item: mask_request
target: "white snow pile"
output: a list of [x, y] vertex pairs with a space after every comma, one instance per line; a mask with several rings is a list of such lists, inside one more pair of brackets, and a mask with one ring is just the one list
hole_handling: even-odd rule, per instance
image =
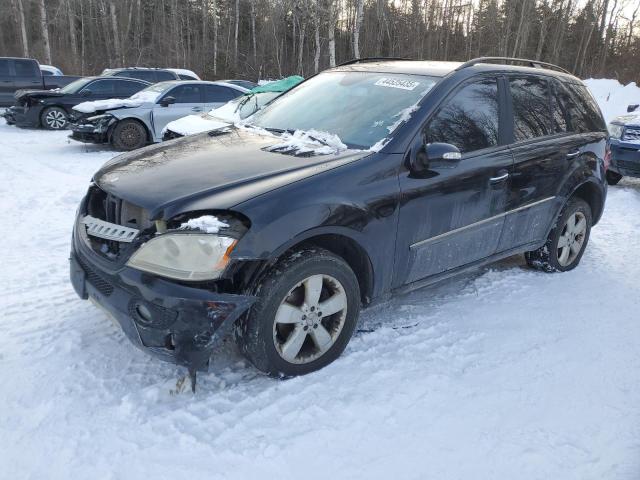
[[188, 220], [180, 225], [179, 229], [184, 230], [199, 230], [210, 234], [214, 234], [219, 232], [220, 228], [229, 227], [227, 223], [220, 221], [216, 216], [210, 215], [205, 215], [203, 216]]
[[198, 80], [201, 80], [199, 76], [194, 72], [191, 70], [179, 68], [166, 68], [166, 70], [171, 71], [179, 75], [184, 75], [188, 76], [193, 77]]
[[160, 94], [157, 92], [141, 91], [126, 99], [107, 99], [81, 103], [73, 107], [73, 110], [83, 113], [92, 113], [97, 111], [108, 110], [125, 107], [132, 108], [138, 107], [146, 103], [155, 103], [158, 99]]
[[347, 150], [348, 148], [337, 135], [312, 129], [310, 130], [297, 130], [292, 134], [288, 133], [284, 133], [280, 136], [281, 142], [267, 148], [268, 151], [283, 152], [294, 152], [298, 155], [310, 153], [319, 155], [334, 154]]
[[634, 81], [626, 85], [622, 85], [618, 80], [612, 79], [591, 79], [583, 80], [599, 105], [606, 121], [608, 123], [617, 117], [627, 113], [627, 107], [630, 105], [640, 104], [640, 89]]

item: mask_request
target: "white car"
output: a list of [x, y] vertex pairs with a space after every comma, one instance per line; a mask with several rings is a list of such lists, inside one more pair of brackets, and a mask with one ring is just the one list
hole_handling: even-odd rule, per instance
[[169, 81], [158, 83], [150, 86], [127, 99], [113, 99], [82, 103], [72, 108], [78, 114], [70, 126], [72, 132], [71, 139], [89, 143], [109, 143], [118, 150], [133, 150], [149, 144], [161, 141], [163, 129], [169, 122], [196, 112], [206, 112], [248, 92], [245, 88], [222, 82], [188, 81]]

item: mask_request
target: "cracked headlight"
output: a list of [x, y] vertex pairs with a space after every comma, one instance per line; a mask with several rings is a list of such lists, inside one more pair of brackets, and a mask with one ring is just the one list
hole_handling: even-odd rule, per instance
[[609, 124], [608, 127], [609, 133], [611, 138], [620, 139], [622, 136], [624, 129], [624, 127], [620, 125], [614, 124]]
[[132, 256], [126, 264], [130, 267], [173, 279], [194, 281], [211, 280], [218, 278], [227, 266], [230, 254], [237, 242], [234, 238], [210, 234], [174, 234], [168, 233], [156, 237], [141, 246]]
[[101, 114], [103, 115], [98, 115], [90, 117], [89, 116], [86, 120], [91, 122], [102, 123], [106, 121], [108, 121], [114, 118], [112, 115], [108, 114]]

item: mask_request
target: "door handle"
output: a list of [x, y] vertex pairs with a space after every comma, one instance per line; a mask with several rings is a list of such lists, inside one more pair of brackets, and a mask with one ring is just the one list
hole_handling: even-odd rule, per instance
[[203, 110], [199, 107], [192, 107], [192, 111], [197, 112], [198, 112]]
[[566, 157], [567, 159], [571, 159], [577, 157], [580, 153], [580, 151], [578, 150], [577, 150], [567, 153]]
[[505, 180], [509, 177], [509, 173], [505, 171], [500, 171], [498, 176], [494, 177], [491, 177], [490, 180], [491, 183], [496, 183]]

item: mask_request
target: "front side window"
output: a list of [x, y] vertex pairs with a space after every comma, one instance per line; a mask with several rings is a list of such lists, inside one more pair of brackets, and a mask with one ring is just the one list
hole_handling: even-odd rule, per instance
[[436, 83], [436, 78], [420, 75], [349, 71], [335, 71], [322, 73], [300, 84], [252, 116], [252, 124], [264, 128], [282, 131], [313, 130], [335, 134], [349, 147], [365, 149], [388, 137], [406, 120], [417, 107], [418, 103]]
[[456, 92], [453, 97], [445, 101], [444, 105], [429, 123], [425, 131], [425, 139], [427, 143], [439, 142], [453, 144], [463, 153], [475, 151], [499, 145], [499, 113], [498, 88], [496, 79], [488, 78], [465, 86]]
[[545, 136], [551, 134], [551, 116], [549, 98], [549, 87], [548, 82], [544, 79], [536, 77], [524, 77], [520, 78], [510, 78], [509, 83], [513, 107], [514, 123], [514, 133], [515, 141], [520, 141]]
[[202, 103], [201, 96], [201, 85], [181, 85], [171, 90], [167, 95], [175, 98], [176, 99], [175, 103]]

